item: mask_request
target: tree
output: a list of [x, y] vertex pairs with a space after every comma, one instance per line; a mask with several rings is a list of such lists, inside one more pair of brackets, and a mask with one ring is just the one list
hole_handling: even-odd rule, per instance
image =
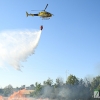
[[12, 94], [13, 92], [13, 87], [10, 85], [9, 85], [5, 87], [3, 91], [4, 92], [4, 96], [8, 96]]
[[46, 81], [43, 81], [43, 85], [46, 85]]
[[63, 79], [61, 78], [57, 78], [56, 81], [56, 83], [58, 86], [63, 85]]
[[37, 97], [40, 95], [42, 87], [41, 83], [36, 82], [35, 85], [35, 91], [31, 92], [30, 94], [31, 98], [32, 96]]
[[19, 88], [21, 89], [25, 89], [25, 85], [23, 85]]
[[100, 76], [98, 76], [92, 79], [94, 80], [91, 82], [91, 89], [93, 90], [98, 89], [99, 91], [100, 87]]
[[30, 89], [34, 89], [35, 87], [32, 83], [30, 86]]
[[40, 91], [42, 87], [41, 83], [36, 82], [35, 85], [35, 91], [38, 92]]
[[3, 89], [1, 87], [0, 89], [0, 95], [4, 94], [3, 93]]
[[79, 80], [75, 77], [77, 76], [71, 75], [69, 76], [68, 77], [68, 78], [66, 82], [67, 83], [72, 85], [77, 84], [78, 84]]
[[47, 81], [44, 81], [45, 86], [46, 85], [50, 85], [50, 87], [53, 83], [53, 80], [49, 78], [48, 77]]

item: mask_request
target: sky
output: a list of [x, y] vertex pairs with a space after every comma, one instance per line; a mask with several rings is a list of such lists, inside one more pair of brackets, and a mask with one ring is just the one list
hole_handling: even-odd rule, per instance
[[[12, 66], [8, 65], [5, 66], [9, 69], [7, 70], [0, 68], [0, 87], [4, 87], [10, 84], [14, 87], [25, 85], [28, 86], [35, 83], [36, 82], [42, 83], [49, 78], [53, 79], [54, 83], [57, 77], [62, 77], [65, 83], [67, 76], [71, 74], [72, 74], [76, 76], [76, 77], [80, 79], [84, 79], [86, 77], [91, 78], [96, 76], [99, 75], [100, 71], [100, 10], [99, 12], [100, 6], [100, 0], [62, 0], [12, 0], [6, 1], [8, 0], [0, 0], [0, 33], [1, 35], [2, 31], [11, 30], [39, 30], [41, 25], [44, 27], [42, 32], [41, 35], [38, 45], [35, 50], [35, 53], [27, 58], [25, 62], [21, 62], [22, 66], [21, 71], [15, 70]], [[51, 19], [47, 20], [43, 20], [39, 17], [31, 17], [33, 16], [26, 17], [26, 11], [29, 13], [37, 13], [40, 11], [30, 11], [33, 10], [43, 10], [45, 7], [47, 3], [49, 7], [45, 10], [55, 15]], [[16, 50], [16, 54], [18, 53]]]

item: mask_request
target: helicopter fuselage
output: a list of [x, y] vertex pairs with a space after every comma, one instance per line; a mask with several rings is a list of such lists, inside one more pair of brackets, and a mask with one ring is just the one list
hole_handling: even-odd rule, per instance
[[39, 12], [38, 15], [39, 16], [44, 18], [47, 17], [51, 17], [53, 15], [51, 13], [44, 11], [43, 12]]

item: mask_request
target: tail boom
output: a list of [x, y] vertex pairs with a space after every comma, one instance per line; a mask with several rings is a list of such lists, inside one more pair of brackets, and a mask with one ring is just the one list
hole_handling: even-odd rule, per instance
[[30, 14], [32, 13], [28, 14], [28, 12], [26, 12], [26, 16], [28, 17], [29, 16], [38, 16], [38, 14]]

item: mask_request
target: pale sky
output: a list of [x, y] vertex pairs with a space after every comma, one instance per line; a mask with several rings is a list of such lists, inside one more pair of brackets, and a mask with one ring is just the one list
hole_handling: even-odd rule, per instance
[[[56, 78], [61, 77], [65, 80], [66, 80], [66, 74], [67, 76], [71, 74], [72, 74], [79, 78], [92, 77], [99, 75], [100, 69], [100, 36], [100, 0], [62, 0], [64, 1], [58, 0], [8, 0], [10, 1], [4, 0], [0, 0], [0, 35], [2, 31], [11, 30], [35, 30], [39, 30], [41, 25], [45, 26], [44, 27], [37, 47], [35, 50], [35, 54], [32, 55], [27, 58], [26, 61], [21, 63], [24, 67], [21, 68], [22, 72], [15, 70], [12, 66], [8, 65], [5, 66], [9, 69], [8, 70], [0, 69], [0, 77], [1, 81], [0, 83], [0, 87], [4, 87], [10, 84], [14, 87], [24, 85], [28, 86], [35, 83], [36, 82], [40, 82], [42, 83], [50, 77], [55, 82]], [[50, 12], [55, 15], [49, 20], [43, 20], [39, 17], [26, 17], [26, 11], [29, 13], [37, 13], [40, 11], [30, 11], [33, 10], [43, 10], [45, 7], [47, 3], [48, 5], [46, 11]], [[18, 53], [17, 51], [16, 54]]]

